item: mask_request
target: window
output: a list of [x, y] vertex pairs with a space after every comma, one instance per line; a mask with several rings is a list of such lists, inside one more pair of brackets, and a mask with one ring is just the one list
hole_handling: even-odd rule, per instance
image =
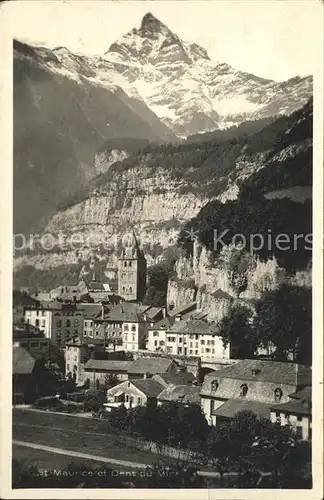
[[132, 267], [132, 262], [130, 260], [129, 265], [129, 267]]
[[207, 347], [205, 351], [207, 352], [205, 353], [207, 353], [211, 352], [210, 351], [209, 347], [208, 349]]
[[189, 351], [189, 355], [192, 355], [193, 354], [193, 350], [191, 348]]
[[35, 322], [35, 326], [39, 326], [39, 319], [36, 319]]
[[182, 343], [182, 339], [183, 338], [179, 337], [179, 343]]
[[128, 324], [125, 324], [124, 326], [124, 330], [128, 331], [129, 329], [129, 328]]
[[36, 314], [38, 317], [39, 315], [39, 311], [37, 309]]
[[303, 430], [302, 426], [296, 426], [296, 437], [300, 439], [303, 437]]
[[215, 408], [215, 400], [210, 400], [210, 414], [212, 414]]
[[302, 416], [297, 416], [297, 421], [300, 421], [298, 422], [302, 421]]
[[276, 402], [280, 402], [281, 399], [283, 394], [281, 389], [280, 388], [276, 388], [274, 392], [274, 398]]
[[213, 392], [217, 391], [219, 384], [217, 380], [213, 380], [211, 383], [211, 389]]
[[71, 325], [71, 320], [67, 319], [66, 322], [66, 327], [70, 327]]
[[42, 326], [45, 327], [46, 325], [46, 320], [44, 320], [46, 319], [42, 320]]
[[66, 371], [69, 372], [70, 370], [70, 366], [68, 363], [66, 366]]
[[201, 339], [201, 345], [204, 345], [205, 344], [205, 340]]
[[124, 265], [124, 267], [127, 267], [127, 262], [125, 260]]
[[158, 345], [158, 341], [156, 339], [154, 342], [154, 346], [157, 346]]
[[132, 342], [135, 342], [135, 335], [132, 335]]
[[159, 336], [159, 332], [155, 331], [153, 333], [154, 338], [156, 335], [158, 337]]
[[198, 349], [196, 349], [195, 352], [196, 355], [198, 355]]
[[134, 325], [132, 325], [131, 330], [132, 332], [136, 332], [136, 326]]
[[244, 396], [242, 397], [246, 396], [246, 395], [248, 391], [248, 386], [246, 384], [242, 384], [240, 387], [241, 390], [240, 395], [240, 396]]
[[132, 287], [129, 287], [129, 293], [132, 293]]
[[129, 397], [127, 394], [125, 397], [125, 401], [128, 402], [129, 401]]
[[139, 396], [138, 398], [138, 405], [141, 405], [142, 404], [142, 400]]
[[79, 326], [79, 321], [80, 320], [76, 319], [74, 321], [74, 326]]
[[42, 311], [42, 316], [45, 316], [46, 315], [45, 311]]

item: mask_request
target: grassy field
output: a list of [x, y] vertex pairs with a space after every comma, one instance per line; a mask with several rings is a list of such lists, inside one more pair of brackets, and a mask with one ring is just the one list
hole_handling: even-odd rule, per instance
[[[116, 459], [142, 463], [151, 464], [157, 460], [157, 455], [149, 452], [128, 448], [120, 444], [115, 435], [107, 433], [107, 423], [90, 419], [62, 415], [53, 415], [41, 412], [39, 413], [26, 410], [19, 410], [17, 409], [13, 411], [13, 439], [28, 442], [74, 451]], [[34, 450], [28, 451], [32, 455]]]

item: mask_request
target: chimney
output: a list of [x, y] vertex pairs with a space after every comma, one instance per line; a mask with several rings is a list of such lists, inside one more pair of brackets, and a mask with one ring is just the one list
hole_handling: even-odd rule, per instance
[[163, 318], [165, 318], [167, 313], [166, 308], [167, 307], [162, 307], [162, 312]]

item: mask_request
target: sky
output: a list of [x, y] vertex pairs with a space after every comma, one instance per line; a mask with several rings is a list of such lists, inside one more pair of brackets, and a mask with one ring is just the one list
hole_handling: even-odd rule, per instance
[[2, 12], [13, 37], [33, 43], [42, 44], [50, 48], [65, 46], [74, 52], [89, 54], [102, 54], [109, 48], [110, 44], [135, 27], [139, 27], [143, 16], [149, 11], [184, 40], [197, 43], [204, 47], [212, 60], [226, 62], [236, 69], [246, 71], [262, 77], [278, 80], [284, 80], [297, 75], [302, 76], [315, 73], [318, 62], [318, 54], [314, 47], [316, 29], [322, 21], [323, 10], [320, 0], [202, 0], [198, 1], [180, 0], [156, 0], [64, 1], [44, 1], [30, 0], [9, 2], [3, 5]]

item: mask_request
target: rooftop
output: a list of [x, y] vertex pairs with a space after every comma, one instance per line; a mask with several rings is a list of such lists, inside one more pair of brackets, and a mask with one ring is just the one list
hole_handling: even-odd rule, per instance
[[126, 372], [132, 364], [134, 362], [130, 361], [110, 360], [104, 360], [90, 359], [85, 363], [84, 368], [86, 370], [97, 370], [101, 371]]
[[303, 415], [307, 416], [311, 414], [311, 404], [310, 400], [304, 399], [300, 400], [295, 400], [271, 406], [271, 410], [273, 411], [298, 415]]
[[131, 383], [138, 389], [142, 392], [149, 398], [153, 397], [157, 397], [163, 390], [164, 386], [157, 381], [153, 379], [134, 379], [136, 380], [131, 380]]
[[179, 372], [175, 372], [158, 374], [157, 377], [160, 377], [166, 384], [175, 385], [190, 385], [196, 378], [191, 372], [183, 371], [177, 371]]
[[201, 320], [195, 319], [190, 319], [188, 320], [182, 320], [175, 322], [171, 328], [170, 327], [170, 332], [175, 333], [180, 333], [203, 334], [211, 334], [215, 335], [219, 334], [219, 329], [215, 323], [208, 323], [207, 321], [200, 319]]
[[294, 363], [288, 362], [282, 362], [263, 360], [248, 360], [242, 360], [232, 365], [227, 366], [205, 376], [205, 378], [212, 382], [212, 379], [229, 378], [243, 380], [248, 380], [268, 382], [299, 386], [311, 385], [311, 369], [307, 367]]
[[200, 395], [199, 393], [200, 389], [199, 387], [184, 385], [177, 385], [175, 386], [169, 386], [162, 391], [159, 395], [159, 400], [164, 401], [180, 401], [184, 403], [195, 403], [200, 404]]
[[172, 359], [162, 358], [139, 358], [133, 362], [127, 371], [131, 374], [148, 374], [152, 375], [160, 373], [165, 373], [170, 367], [174, 361]]
[[230, 418], [234, 418], [237, 413], [243, 411], [250, 411], [256, 414], [257, 417], [270, 418], [270, 410], [268, 405], [254, 401], [243, 400], [245, 401], [235, 400], [230, 399], [217, 408], [212, 411], [212, 415], [220, 417]]
[[177, 307], [168, 312], [170, 317], [175, 317], [176, 315], [183, 314], [188, 311], [196, 308], [197, 304], [196, 302], [190, 302], [192, 303], [185, 304]]
[[150, 329], [158, 330], [160, 329], [164, 329], [166, 330], [170, 328], [173, 324], [175, 320], [173, 317], [165, 317], [153, 325]]

